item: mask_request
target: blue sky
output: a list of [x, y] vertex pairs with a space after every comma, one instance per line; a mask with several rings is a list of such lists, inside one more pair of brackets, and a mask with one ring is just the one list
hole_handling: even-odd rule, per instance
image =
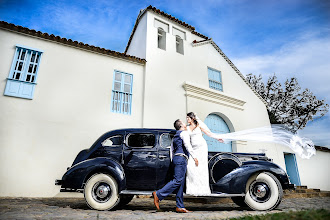
[[[117, 51], [123, 52], [140, 9], [146, 8], [150, 4], [166, 12], [195, 27], [197, 31], [213, 39], [240, 70], [244, 74], [252, 73], [257, 74], [262, 74], [265, 79], [275, 72], [283, 83], [285, 79], [293, 76], [297, 77], [302, 88], [309, 88], [320, 99], [326, 99], [330, 104], [330, 1], [324, 0], [206, 0], [200, 1], [194, 0], [144, 1], [124, 0], [118, 1], [104, 0], [92, 1], [72, 0], [68, 1], [58, 0], [46, 0], [42, 1], [32, 0], [0, 0], [0, 20], [48, 33]], [[305, 130], [300, 131], [300, 135], [311, 138], [318, 145], [330, 147], [330, 112], [326, 116], [309, 123]]]

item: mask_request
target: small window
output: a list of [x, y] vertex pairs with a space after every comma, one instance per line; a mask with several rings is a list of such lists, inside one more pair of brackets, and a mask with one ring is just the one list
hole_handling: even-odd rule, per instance
[[153, 134], [131, 134], [128, 136], [128, 140], [127, 142], [129, 147], [140, 148], [152, 148], [155, 144], [155, 135]]
[[223, 87], [221, 77], [221, 72], [210, 68], [208, 68], [209, 87], [216, 90], [223, 91]]
[[176, 52], [181, 54], [183, 55], [184, 53], [183, 40], [180, 36], [176, 36]]
[[112, 112], [127, 114], [131, 114], [132, 97], [132, 93], [133, 75], [131, 74], [115, 71], [114, 74], [114, 78], [112, 94], [112, 104], [111, 108]]
[[118, 135], [116, 136], [110, 137], [103, 141], [101, 144], [103, 147], [113, 147], [122, 145], [123, 141], [123, 137], [122, 135]]
[[174, 137], [174, 134], [164, 133], [163, 133], [160, 138], [160, 146], [163, 148], [167, 148], [171, 146], [173, 137]]
[[7, 82], [5, 90], [4, 95], [17, 97], [29, 99], [33, 99], [33, 96], [37, 78], [38, 72], [41, 56], [43, 52], [39, 50], [32, 49], [24, 46], [16, 45], [16, 49], [12, 65]]
[[158, 48], [165, 50], [166, 50], [166, 33], [162, 28], [158, 28]]

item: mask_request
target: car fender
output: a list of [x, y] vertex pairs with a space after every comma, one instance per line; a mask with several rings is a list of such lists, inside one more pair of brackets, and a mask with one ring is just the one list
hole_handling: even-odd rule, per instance
[[246, 184], [248, 180], [252, 175], [256, 173], [260, 173], [265, 171], [269, 172], [273, 174], [278, 178], [282, 185], [283, 189], [286, 189], [289, 184], [289, 180], [287, 175], [285, 171], [280, 167], [272, 162], [264, 161], [249, 161], [243, 163], [243, 165], [229, 173], [212, 186], [213, 192], [219, 192], [231, 194], [240, 194], [245, 193], [246, 188]]
[[110, 158], [98, 157], [99, 158], [94, 158], [83, 161], [74, 165], [63, 175], [62, 180], [62, 186], [61, 188], [78, 190], [84, 188], [84, 185], [89, 178], [96, 173], [107, 173], [114, 177], [117, 182], [119, 192], [126, 187], [126, 180], [124, 170], [122, 166], [116, 161]]

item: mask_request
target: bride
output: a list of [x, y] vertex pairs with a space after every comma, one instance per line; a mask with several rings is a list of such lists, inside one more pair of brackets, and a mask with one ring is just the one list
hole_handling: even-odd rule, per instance
[[[208, 159], [208, 147], [206, 142], [202, 135], [202, 132], [211, 137], [212, 133], [204, 123], [192, 112], [187, 114], [187, 121], [189, 125], [187, 129], [190, 135], [191, 140], [191, 144], [193, 148], [194, 154], [197, 155], [198, 162], [198, 166], [195, 165], [195, 162], [192, 157], [189, 157], [187, 166], [186, 189], [186, 194], [194, 195], [197, 196], [210, 195], [211, 193], [209, 185]], [[217, 139], [218, 141], [223, 142], [223, 139]]]

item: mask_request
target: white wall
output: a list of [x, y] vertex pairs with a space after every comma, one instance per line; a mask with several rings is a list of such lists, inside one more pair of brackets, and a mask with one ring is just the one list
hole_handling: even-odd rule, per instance
[[[172, 128], [173, 121], [178, 118], [185, 119], [186, 112], [193, 111], [197, 113], [203, 121], [209, 113], [218, 113], [226, 116], [233, 126], [231, 131], [235, 131], [268, 125], [269, 121], [265, 105], [253, 92], [214, 47], [210, 44], [193, 47], [191, 43], [195, 40], [202, 40], [202, 38], [192, 34], [191, 31], [151, 12], [147, 12], [147, 43], [146, 86], [144, 127], [159, 127]], [[221, 71], [224, 91], [222, 94], [239, 99], [246, 102], [243, 106], [244, 110], [237, 110], [224, 105], [204, 101], [190, 97], [186, 98], [186, 92], [182, 86], [186, 80], [201, 87], [209, 88], [208, 77], [208, 66]], [[153, 24], [155, 17], [160, 20], [170, 25], [170, 32], [166, 34], [166, 51], [162, 50], [157, 47], [157, 29]], [[175, 46], [175, 36], [172, 35], [172, 26], [186, 32], [186, 40], [184, 40], [184, 55], [177, 53]], [[237, 150], [241, 152], [249, 152], [254, 149], [243, 146]]]
[[[227, 123], [231, 131], [236, 131], [269, 125], [269, 121], [266, 106], [254, 93], [212, 45], [208, 44], [192, 47], [191, 42], [194, 40], [203, 40], [195, 35], [191, 34], [189, 30], [151, 12], [147, 12], [144, 16], [147, 17], [147, 25], [146, 76], [144, 114], [144, 127], [153, 127], [172, 128], [173, 121], [178, 118], [185, 119], [186, 112], [195, 111], [203, 121], [211, 112], [220, 115]], [[187, 97], [185, 89], [182, 86], [187, 82], [194, 84], [203, 89], [208, 89], [208, 77], [207, 66], [221, 71], [223, 83], [223, 92], [218, 93], [229, 97], [236, 98], [246, 103], [239, 109], [228, 106], [225, 102], [217, 103], [192, 97]], [[233, 144], [233, 151], [251, 153], [258, 153], [263, 152], [285, 170], [284, 152], [294, 153], [287, 147], [275, 144], [239, 141]], [[157, 48], [157, 28], [153, 26], [155, 17], [169, 25], [170, 32], [166, 34], [166, 51]], [[322, 189], [327, 189], [327, 186], [321, 185], [329, 183], [326, 175], [320, 178], [312, 177], [314, 172], [308, 171], [304, 172], [300, 171], [301, 180], [302, 184], [306, 184], [310, 187], [317, 186]], [[177, 53], [175, 49], [175, 36], [172, 35], [172, 26], [186, 32], [187, 39], [184, 43], [184, 55]], [[310, 167], [317, 166], [320, 164], [314, 159], [311, 160], [303, 165], [298, 161], [299, 170], [309, 170], [306, 168], [299, 168], [311, 163]], [[326, 162], [321, 162], [322, 166], [326, 167]], [[318, 185], [310, 181], [323, 183]], [[206, 97], [195, 93], [200, 98]]]
[[316, 155], [312, 157], [309, 159], [303, 159], [297, 156], [297, 162], [301, 183], [302, 185], [306, 185], [310, 188], [315, 188], [323, 190], [330, 191], [330, 171], [329, 173], [330, 165], [330, 152], [325, 152], [317, 150]]
[[[99, 136], [110, 130], [127, 127], [142, 127], [142, 121], [143, 82], [144, 66], [103, 55], [81, 50], [44, 40], [13, 33], [8, 31], [0, 30], [0, 91], [4, 91], [14, 54], [16, 43], [26, 46], [39, 49], [44, 51], [41, 61], [33, 100], [11, 97], [0, 95], [0, 144], [1, 148], [0, 161], [0, 196], [29, 196], [33, 197], [52, 196], [58, 193], [59, 187], [54, 185], [54, 179], [60, 179], [79, 151], [90, 147]], [[133, 92], [132, 115], [125, 115], [111, 112], [111, 94], [114, 70], [118, 70], [133, 74]]]
[[[269, 121], [265, 105], [253, 92], [214, 48], [211, 44], [192, 47], [191, 41], [203, 39], [193, 34], [189, 30], [162, 17], [156, 17], [170, 25], [170, 31], [166, 36], [166, 51], [157, 48], [157, 30], [154, 26], [155, 13], [148, 11], [141, 19], [128, 51], [132, 55], [145, 57], [147, 61], [146, 66], [115, 58], [78, 49], [48, 41], [0, 30], [0, 92], [4, 90], [15, 50], [15, 45], [19, 44], [40, 49], [44, 51], [39, 70], [38, 79], [33, 101], [0, 95], [0, 144], [1, 148], [0, 161], [0, 196], [29, 196], [34, 197], [55, 196], [60, 188], [54, 185], [54, 180], [61, 177], [80, 150], [90, 147], [97, 138], [105, 132], [114, 129], [132, 127], [144, 127], [173, 128], [173, 121], [178, 118], [185, 119], [186, 112], [195, 111], [203, 121], [211, 112], [220, 115], [227, 123], [231, 131], [236, 131], [268, 125]], [[110, 106], [114, 69], [133, 74], [133, 97], [132, 116], [111, 113]], [[217, 103], [215, 99], [199, 94], [195, 97], [189, 96], [183, 85], [187, 82], [197, 85], [199, 89], [209, 89], [207, 66], [221, 71], [224, 91], [219, 94], [245, 102], [241, 107], [221, 100]], [[323, 189], [329, 189], [329, 175], [313, 175], [318, 166], [329, 167], [328, 154], [318, 152], [317, 156], [306, 162], [297, 159], [302, 184]], [[260, 143], [236, 142], [233, 150], [239, 152], [260, 152], [264, 149], [268, 157], [285, 169], [285, 165], [283, 152], [292, 152], [284, 146]], [[184, 42], [184, 55], [177, 53], [175, 49], [175, 38], [172, 34], [172, 26], [187, 33]]]
[[140, 20], [133, 36], [131, 42], [130, 46], [127, 51], [127, 54], [141, 58], [146, 58], [147, 38], [147, 16], [144, 14], [140, 19]]

